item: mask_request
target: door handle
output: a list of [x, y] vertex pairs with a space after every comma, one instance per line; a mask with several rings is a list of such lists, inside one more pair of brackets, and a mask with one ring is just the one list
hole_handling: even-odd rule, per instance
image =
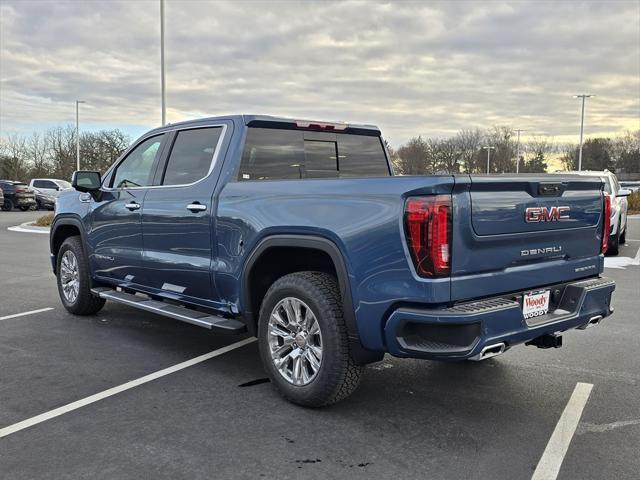
[[197, 203], [194, 203], [187, 205], [187, 209], [194, 213], [201, 211], [206, 211], [207, 207], [208, 206], [201, 204]]
[[137, 203], [129, 203], [125, 205], [125, 208], [130, 209], [128, 210], [132, 211], [140, 209], [140, 205]]

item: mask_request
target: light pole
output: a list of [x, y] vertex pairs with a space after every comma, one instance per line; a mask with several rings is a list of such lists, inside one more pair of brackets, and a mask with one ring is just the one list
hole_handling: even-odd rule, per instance
[[76, 100], [76, 156], [76, 161], [77, 165], [76, 166], [76, 170], [80, 170], [80, 151], [79, 130], [79, 104], [83, 103], [87, 103], [85, 101], [81, 100]]
[[482, 148], [486, 150], [487, 150], [487, 174], [489, 174], [490, 168], [490, 151], [496, 147], [492, 146], [483, 146]]
[[584, 117], [585, 105], [585, 98], [595, 97], [595, 95], [589, 94], [581, 94], [579, 95], [574, 95], [573, 97], [582, 99], [581, 117], [580, 136], [579, 152], [578, 167], [578, 171], [581, 171], [582, 163], [583, 138]]
[[161, 95], [162, 125], [166, 125], [166, 95], [165, 72], [165, 19], [164, 8], [165, 4], [164, 0], [160, 0], [160, 22], [161, 50]]
[[520, 136], [521, 132], [526, 131], [522, 129], [517, 129], [517, 147], [516, 170], [516, 174], [520, 173], [519, 172], [520, 148]]

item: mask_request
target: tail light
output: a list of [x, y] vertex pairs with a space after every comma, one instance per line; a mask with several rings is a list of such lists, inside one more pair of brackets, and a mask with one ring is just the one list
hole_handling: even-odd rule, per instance
[[608, 248], [609, 240], [609, 234], [611, 222], [610, 215], [611, 217], [611, 199], [610, 194], [604, 193], [603, 202], [603, 232], [601, 244], [601, 253], [605, 254]]
[[434, 278], [448, 276], [451, 268], [451, 197], [447, 195], [439, 195], [426, 197], [412, 197], [406, 201], [404, 217], [405, 229], [409, 251], [417, 273], [421, 276]]
[[15, 189], [16, 193], [23, 193], [29, 191], [24, 187], [16, 186]]

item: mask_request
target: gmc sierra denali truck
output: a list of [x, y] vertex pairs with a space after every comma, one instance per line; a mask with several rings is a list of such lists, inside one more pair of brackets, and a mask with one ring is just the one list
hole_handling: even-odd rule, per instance
[[612, 313], [611, 298], [615, 283], [601, 276], [609, 229], [610, 201], [599, 178], [555, 175], [514, 176], [452, 175], [394, 177], [380, 132], [375, 126], [295, 120], [255, 115], [238, 115], [178, 123], [152, 130], [134, 143], [102, 177], [98, 172], [75, 171], [72, 190], [60, 194], [50, 236], [51, 258], [63, 306], [76, 315], [96, 314], [108, 299], [216, 331], [257, 335], [262, 362], [275, 387], [289, 400], [305, 406], [323, 406], [344, 398], [356, 388], [365, 364], [380, 360], [384, 354], [447, 361], [484, 360], [522, 343], [544, 348], [561, 346], [561, 332], [593, 326]]

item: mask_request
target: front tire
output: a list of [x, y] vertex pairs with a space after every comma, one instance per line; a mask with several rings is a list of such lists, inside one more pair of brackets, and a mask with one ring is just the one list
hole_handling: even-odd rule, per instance
[[69, 312], [78, 315], [89, 315], [94, 314], [101, 310], [106, 301], [93, 295], [90, 290], [91, 283], [88, 263], [79, 236], [71, 236], [64, 241], [57, 254], [57, 282], [59, 294], [63, 305]]
[[287, 275], [274, 282], [265, 295], [260, 312], [258, 335], [260, 355], [266, 371], [278, 391], [291, 402], [308, 407], [321, 407], [335, 403], [349, 396], [358, 386], [363, 369], [354, 362], [350, 351], [340, 292], [335, 278], [325, 273], [304, 271]]
[[3, 204], [2, 207], [2, 211], [12, 211], [14, 208], [14, 204], [12, 200], [10, 199], [5, 199]]

